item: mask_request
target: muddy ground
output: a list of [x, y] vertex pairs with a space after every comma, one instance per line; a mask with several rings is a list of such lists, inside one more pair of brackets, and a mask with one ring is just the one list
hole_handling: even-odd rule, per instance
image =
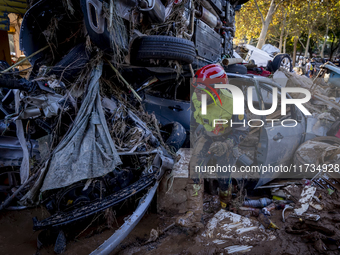
[[[227, 254], [224, 248], [233, 245], [246, 244], [254, 247], [248, 252], [238, 254], [322, 254], [340, 254], [338, 249], [340, 237], [340, 200], [337, 194], [328, 195], [326, 191], [317, 190], [316, 195], [321, 197], [321, 203], [324, 209], [320, 212], [310, 207], [308, 212], [319, 214], [322, 218], [317, 222], [293, 218], [287, 218], [286, 224], [282, 222], [282, 210], [275, 210], [270, 218], [279, 228], [279, 230], [266, 230], [269, 235], [274, 235], [276, 240], [268, 241], [254, 239], [248, 243], [241, 243], [231, 239], [223, 244], [214, 244], [212, 239], [201, 236], [204, 229], [198, 230], [188, 229], [176, 226], [169, 229], [155, 241], [147, 243], [152, 229], [161, 230], [175, 222], [177, 215], [168, 215], [163, 212], [156, 214], [154, 208], [150, 209], [137, 226], [112, 254], [218, 254]], [[5, 211], [0, 214], [0, 254], [54, 254], [53, 245], [46, 243], [41, 249], [37, 249], [37, 238], [40, 231], [34, 232], [32, 228], [32, 217], [36, 216], [41, 219], [49, 215], [42, 207], [20, 211]], [[108, 220], [99, 215], [96, 220], [90, 219], [68, 230], [68, 242], [65, 254], [72, 254], [79, 255], [88, 254], [96, 248], [110, 236], [124, 220], [125, 215], [117, 216], [117, 221], [110, 221], [111, 228], [108, 228]], [[206, 224], [219, 209], [218, 196], [205, 195], [204, 202], [204, 209], [205, 213], [202, 221]], [[292, 212], [286, 212], [286, 217]], [[249, 218], [256, 220], [253, 216]]]

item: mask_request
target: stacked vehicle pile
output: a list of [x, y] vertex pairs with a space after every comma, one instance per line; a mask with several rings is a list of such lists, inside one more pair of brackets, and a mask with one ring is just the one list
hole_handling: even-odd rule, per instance
[[[20, 40], [22, 49], [33, 66], [28, 79], [22, 78], [14, 66], [10, 67], [4, 62], [0, 62], [0, 149], [0, 183], [0, 209], [11, 207], [17, 209], [43, 204], [51, 215], [44, 220], [34, 218], [34, 230], [57, 229], [56, 253], [63, 252], [66, 243], [63, 228], [101, 212], [149, 188], [147, 194], [139, 204], [140, 210], [132, 216], [141, 219], [163, 174], [173, 166], [175, 153], [183, 144], [190, 129], [190, 80], [194, 71], [210, 63], [227, 62], [234, 56], [232, 44], [235, 13], [246, 0], [215, 1], [107, 0], [65, 0], [59, 1], [33, 0], [22, 22]], [[304, 82], [298, 85], [299, 79], [287, 71], [282, 71], [291, 84], [286, 86], [299, 86], [315, 90], [313, 102], [305, 107], [318, 115], [308, 119], [295, 107], [288, 110], [289, 116], [299, 124], [293, 133], [276, 126], [253, 127], [249, 136], [241, 146], [253, 139], [254, 147], [262, 152], [250, 159], [244, 160], [243, 164], [287, 164], [302, 141], [312, 139], [307, 135], [336, 137], [339, 132], [339, 106], [336, 102], [337, 94]], [[229, 82], [241, 83], [239, 87], [255, 86], [258, 93], [252, 100], [266, 107], [272, 103], [270, 94], [274, 87], [281, 88], [281, 82], [258, 76], [246, 76], [247, 66], [227, 64], [224, 68], [228, 73]], [[297, 164], [337, 163], [339, 142], [335, 139], [321, 140], [315, 137], [313, 146], [324, 152], [318, 162], [305, 151], [311, 146], [303, 143], [293, 158]], [[328, 199], [338, 188], [331, 186], [340, 184], [331, 176], [319, 175], [312, 180], [320, 187], [325, 186], [320, 194]], [[235, 212], [248, 216], [258, 210], [244, 209], [243, 200], [237, 199]], [[117, 233], [107, 245], [117, 245], [126, 235], [127, 231]], [[215, 236], [212, 218], [204, 235], [211, 237]], [[240, 219], [228, 211], [220, 214], [223, 219]], [[272, 190], [273, 195], [289, 201], [288, 195]], [[260, 188], [276, 176], [261, 179]], [[271, 236], [260, 230], [260, 237], [271, 241]], [[135, 223], [131, 216], [131, 222], [120, 230], [131, 229]], [[263, 226], [272, 227], [264, 217]], [[276, 118], [281, 114], [278, 109], [272, 117]], [[305, 189], [309, 189], [311, 183], [307, 183]], [[282, 64], [277, 60], [277, 68]], [[287, 183], [277, 187], [287, 187]], [[294, 202], [298, 202], [299, 198], [295, 197]], [[321, 240], [328, 239], [322, 235]]]
[[[154, 115], [150, 115], [142, 110], [140, 97], [132, 87], [144, 82], [143, 77], [125, 80], [120, 73], [136, 72], [124, 66], [124, 58], [128, 51], [128, 37], [126, 25], [118, 8], [127, 7], [123, 2], [117, 4], [95, 1], [42, 1], [35, 2], [26, 14], [21, 27], [21, 47], [30, 60], [33, 67], [29, 79], [20, 78], [18, 71], [1, 62], [1, 146], [3, 152], [1, 156], [2, 178], [5, 185], [2, 190], [2, 209], [12, 205], [29, 206], [43, 204], [52, 216], [40, 221], [34, 220], [34, 230], [60, 227], [88, 217], [102, 211], [155, 184], [166, 170], [171, 169], [173, 162], [171, 155], [184, 142], [185, 134], [183, 127], [174, 134], [164, 135], [173, 138], [180, 136], [179, 146], [177, 139], [173, 148], [171, 138], [163, 141], [159, 124]], [[193, 62], [195, 54], [193, 43], [188, 40], [168, 36], [138, 37], [139, 51], [134, 53], [134, 64], [149, 65], [151, 56], [150, 46], [167, 44], [152, 61], [161, 62], [172, 58], [178, 68], [180, 64]], [[165, 14], [164, 5], [158, 1], [151, 1], [154, 6], [139, 7], [141, 12], [132, 14], [142, 17], [145, 13], [146, 25], [157, 21], [160, 15]], [[187, 45], [182, 54], [164, 56], [168, 51], [168, 46], [178, 47], [183, 44]], [[64, 240], [62, 232], [57, 240]], [[148, 50], [142, 47], [149, 44]], [[177, 70], [170, 68], [175, 75]], [[184, 10], [184, 2], [180, 7]]]

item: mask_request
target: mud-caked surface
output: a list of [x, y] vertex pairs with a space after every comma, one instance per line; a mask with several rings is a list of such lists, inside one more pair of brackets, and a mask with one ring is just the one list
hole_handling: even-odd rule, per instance
[[[217, 195], [213, 196], [205, 195], [204, 214], [202, 221], [206, 227], [203, 230], [191, 229], [175, 226], [167, 231], [155, 241], [146, 243], [151, 235], [145, 235], [146, 228], [143, 236], [138, 234], [139, 225], [135, 230], [114, 252], [114, 254], [228, 254], [226, 248], [231, 246], [240, 245], [252, 246], [251, 250], [233, 254], [280, 254], [285, 255], [292, 254], [340, 254], [340, 222], [340, 197], [336, 193], [329, 195], [327, 191], [317, 189], [315, 196], [320, 198], [320, 203], [313, 201], [314, 204], [318, 204], [324, 209], [318, 210], [310, 206], [306, 213], [320, 215], [320, 220], [317, 221], [307, 220], [302, 217], [298, 218], [290, 217], [294, 210], [287, 210], [285, 213], [286, 222], [282, 222], [282, 210], [277, 210], [271, 211], [271, 216], [267, 217], [280, 229], [263, 229], [259, 223], [259, 228], [245, 233], [244, 236], [236, 234], [237, 230], [237, 226], [229, 237], [223, 239], [217, 232], [220, 230], [215, 230], [213, 238], [209, 238], [206, 234], [209, 222], [220, 209]], [[175, 221], [176, 216], [170, 216], [165, 214], [156, 216], [159, 220], [158, 231], [165, 228]], [[298, 200], [304, 185], [297, 185], [292, 188], [291, 192], [294, 200]], [[250, 215], [244, 216], [253, 222], [258, 223], [258, 218]], [[226, 225], [221, 226], [217, 223], [217, 228], [226, 227]], [[298, 201], [294, 205], [299, 206]]]
[[[257, 218], [251, 215], [243, 214], [246, 224], [251, 222], [254, 229], [239, 235], [240, 226], [237, 221], [233, 223], [225, 219], [216, 223], [216, 229], [212, 230], [213, 235], [208, 235], [207, 229], [216, 213], [221, 214], [218, 197], [205, 194], [204, 199], [204, 214], [201, 221], [205, 227], [201, 229], [185, 228], [176, 225], [168, 229], [163, 234], [162, 231], [175, 222], [178, 215], [170, 215], [163, 212], [156, 213], [149, 211], [137, 226], [120, 245], [116, 248], [112, 254], [200, 254], [228, 254], [226, 247], [240, 245], [251, 247], [248, 251], [241, 252], [233, 254], [280, 254], [285, 255], [292, 254], [339, 254], [340, 226], [340, 197], [336, 192], [330, 195], [324, 190], [316, 189], [315, 196], [319, 198], [320, 202], [313, 200], [313, 204], [319, 204], [319, 210], [309, 206], [307, 213], [320, 215], [320, 220], [316, 221], [307, 220], [302, 217], [298, 218], [289, 217], [294, 211], [288, 209], [285, 213], [286, 223], [282, 222], [282, 210], [271, 211], [272, 215], [268, 217], [279, 229], [264, 229], [259, 223]], [[33, 227], [32, 217], [44, 218], [49, 215], [42, 207], [20, 211], [5, 211], [0, 213], [0, 244], [1, 254], [55, 254], [53, 250], [54, 244], [46, 244], [37, 250], [37, 238], [40, 231], [34, 232]], [[67, 242], [65, 254], [89, 254], [113, 234], [117, 227], [124, 222], [124, 216], [117, 217], [117, 222], [112, 221], [110, 227], [104, 217], [100, 216], [96, 219], [91, 219], [66, 232]], [[292, 191], [294, 198], [298, 200], [304, 185], [297, 185]], [[160, 235], [155, 241], [150, 237], [150, 233], [153, 229]], [[226, 235], [218, 235], [229, 228], [233, 230]], [[229, 214], [238, 215], [237, 210]]]

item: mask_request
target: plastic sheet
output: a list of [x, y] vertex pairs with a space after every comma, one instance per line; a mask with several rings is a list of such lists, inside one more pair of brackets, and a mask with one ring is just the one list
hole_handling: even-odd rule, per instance
[[62, 140], [53, 153], [52, 159], [41, 190], [42, 192], [48, 190], [65, 187], [82, 180], [99, 177], [111, 172], [117, 165], [122, 164], [115, 148], [108, 129], [102, 107], [99, 92], [99, 79], [102, 73], [102, 62], [93, 70], [91, 79], [86, 96], [83, 102], [73, 126], [69, 134]]

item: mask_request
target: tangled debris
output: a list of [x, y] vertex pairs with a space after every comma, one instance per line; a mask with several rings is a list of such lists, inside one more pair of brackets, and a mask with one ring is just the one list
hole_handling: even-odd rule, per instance
[[[169, 139], [187, 136], [178, 122], [172, 125], [177, 128], [174, 137], [166, 127], [162, 129], [155, 115], [145, 112], [142, 106], [144, 88], [170, 76], [185, 80], [185, 70], [193, 76], [193, 66], [183, 67], [183, 63], [189, 64], [200, 61], [204, 64], [219, 61], [223, 50], [223, 58], [231, 56], [234, 12], [230, 4], [230, 20], [210, 1], [168, 1], [165, 5], [160, 1], [152, 1], [161, 8], [157, 11], [149, 12], [147, 7], [148, 1], [140, 1], [131, 7], [123, 1], [90, 1], [99, 5], [92, 12], [86, 9], [89, 1], [64, 0], [60, 2], [30, 1], [31, 9], [25, 20], [22, 33], [24, 38], [23, 47], [32, 62], [32, 70], [28, 79], [23, 79], [14, 72], [12, 67], [2, 68], [1, 77], [6, 85], [0, 88], [1, 110], [4, 116], [0, 121], [1, 141], [9, 137], [13, 138], [10, 143], [15, 150], [22, 148], [23, 152], [16, 152], [12, 158], [0, 158], [10, 177], [20, 173], [22, 185], [14, 182], [2, 194], [6, 200], [0, 206], [1, 210], [9, 206], [23, 205], [28, 206], [43, 205], [51, 215], [33, 219], [34, 230], [44, 230], [40, 237], [50, 230], [57, 230], [55, 250], [58, 254], [66, 250], [67, 226], [91, 219], [75, 236], [75, 240], [81, 236], [94, 224], [105, 218], [107, 228], [119, 225], [114, 207], [123, 202], [132, 200], [133, 208], [138, 208], [119, 230], [131, 228], [142, 217], [153, 197], [163, 174], [172, 167], [176, 151], [183, 144]], [[337, 202], [340, 185], [339, 176], [325, 173], [316, 174], [310, 170], [303, 181], [292, 180], [288, 182], [257, 184], [262, 189], [260, 201], [249, 184], [254, 176], [247, 175], [248, 186], [236, 178], [227, 192], [232, 200], [229, 212], [219, 209], [217, 196], [203, 196], [203, 188], [197, 187], [196, 192], [202, 192], [199, 197], [206, 205], [202, 222], [192, 224], [196, 231], [184, 229], [173, 223], [174, 219], [161, 231], [152, 229], [148, 239], [142, 240], [141, 251], [146, 253], [155, 242], [160, 246], [168, 233], [179, 232], [188, 236], [195, 236], [198, 247], [203, 246], [207, 253], [257, 252], [261, 247], [261, 242], [277, 242], [283, 247], [287, 247], [285, 254], [332, 251], [337, 252], [339, 245], [339, 206]], [[299, 141], [293, 141], [291, 146], [282, 146], [286, 150], [283, 154], [295, 153], [294, 159], [298, 165], [327, 165], [339, 163], [339, 142], [334, 138], [339, 135], [339, 91], [318, 80], [313, 81], [282, 69], [286, 82], [284, 86], [305, 88], [311, 91], [313, 98], [306, 106], [314, 115], [307, 119], [307, 129], [302, 132], [310, 140], [300, 146]], [[242, 149], [246, 147], [261, 145], [260, 138], [261, 128], [253, 128], [242, 146], [239, 163], [250, 166], [256, 161], [256, 152]], [[175, 175], [167, 173], [166, 194], [172, 194], [173, 209], [185, 210], [185, 184], [177, 189]], [[201, 49], [204, 45], [198, 35], [207, 31], [211, 33], [210, 49]], [[308, 245], [286, 245], [291, 235], [296, 235]], [[43, 19], [46, 9], [52, 12], [47, 22]], [[26, 43], [32, 36], [40, 39], [34, 44]], [[166, 106], [174, 112], [184, 110], [177, 106]], [[327, 140], [311, 139], [315, 136], [329, 136]], [[276, 118], [281, 115], [279, 110], [267, 117]], [[40, 28], [27, 32], [24, 27]], [[278, 133], [275, 139], [280, 142], [283, 137]], [[296, 113], [292, 107], [286, 110], [292, 114]], [[111, 238], [115, 239], [121, 232], [117, 231]], [[167, 90], [164, 98], [171, 98]], [[146, 196], [136, 198], [146, 191]], [[206, 186], [214, 187], [213, 181]], [[40, 152], [36, 151], [37, 140]], [[292, 94], [294, 99], [301, 96]]]
[[[121, 18], [117, 16], [114, 6], [103, 7], [110, 25], [109, 29], [113, 51], [105, 52], [89, 41], [89, 37], [82, 33], [84, 23], [75, 21], [70, 36], [61, 36], [59, 31], [65, 28], [65, 19], [76, 19], [78, 10], [72, 1], [62, 1], [69, 12], [60, 16], [54, 15], [43, 32], [47, 45], [31, 54], [29, 58], [45, 55], [38, 68], [34, 67], [27, 80], [17, 76], [9, 67], [2, 70], [2, 77], [6, 77], [10, 82], [3, 84], [0, 89], [2, 102], [2, 106], [7, 115], [1, 122], [1, 138], [13, 135], [17, 136], [25, 154], [22, 160], [22, 152], [17, 155], [16, 168], [20, 168], [22, 185], [12, 191], [1, 205], [1, 209], [14, 205], [34, 206], [42, 203], [52, 216], [40, 221], [36, 219], [34, 223], [34, 229], [45, 229], [80, 221], [99, 212], [105, 213], [110, 226], [114, 219], [107, 209], [144, 190], [153, 185], [172, 164], [171, 149], [164, 143], [160, 130], [160, 125], [154, 115], [146, 113], [141, 106], [141, 99], [132, 86], [122, 76], [117, 65], [121, 63], [124, 54], [118, 53], [127, 47], [126, 35], [123, 31]], [[30, 138], [41, 141], [36, 159], [26, 144]], [[63, 251], [67, 242], [62, 242], [61, 247], [56, 246], [57, 251]], [[61, 231], [56, 239], [60, 237], [66, 238]], [[111, 76], [113, 69], [117, 77]], [[70, 44], [77, 45], [70, 48]], [[9, 159], [1, 158], [5, 162]]]

